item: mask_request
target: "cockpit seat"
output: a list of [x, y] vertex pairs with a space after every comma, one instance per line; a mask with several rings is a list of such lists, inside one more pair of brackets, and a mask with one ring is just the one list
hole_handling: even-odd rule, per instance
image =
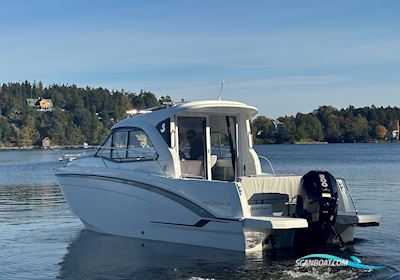
[[286, 212], [288, 203], [289, 203], [289, 196], [288, 194], [276, 193], [256, 193], [252, 195], [248, 201], [249, 206], [264, 204], [269, 204], [271, 208], [273, 213], [281, 212]]

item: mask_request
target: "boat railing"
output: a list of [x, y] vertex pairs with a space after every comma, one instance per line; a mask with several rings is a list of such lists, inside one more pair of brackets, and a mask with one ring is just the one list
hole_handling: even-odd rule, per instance
[[[73, 160], [80, 158], [82, 158], [90, 155], [87, 151], [81, 152], [72, 152], [70, 148], [66, 149], [65, 147], [64, 149], [61, 147], [53, 147], [52, 150], [53, 150], [59, 154], [60, 154], [59, 161], [60, 161], [64, 162], [64, 166], [65, 166], [70, 162]], [[96, 147], [85, 147], [85, 149], [93, 149]]]
[[271, 162], [267, 157], [258, 155], [259, 158], [265, 160], [268, 164], [270, 167], [272, 171], [272, 174], [275, 175], [276, 175], [275, 171]]

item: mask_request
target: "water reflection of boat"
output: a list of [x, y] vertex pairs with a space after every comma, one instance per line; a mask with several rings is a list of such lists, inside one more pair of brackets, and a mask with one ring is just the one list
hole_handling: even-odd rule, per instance
[[[96, 279], [203, 279], [207, 278], [246, 279], [271, 279], [314, 278], [340, 279], [357, 278], [360, 272], [349, 270], [341, 270], [339, 274], [335, 271], [331, 271], [325, 267], [311, 271], [307, 268], [303, 269], [294, 267], [296, 259], [315, 252], [310, 249], [304, 248], [297, 250], [290, 248], [278, 250], [271, 250], [250, 254], [243, 254], [239, 252], [202, 247], [166, 242], [154, 241], [101, 234], [83, 229], [70, 244], [64, 257], [60, 264], [59, 274], [57, 279], [66, 280], [84, 279], [89, 280]], [[349, 255], [359, 255], [352, 246], [348, 246], [345, 252], [333, 247], [327, 247], [325, 253], [345, 258]]]
[[217, 266], [228, 267], [237, 267], [243, 264], [245, 260], [245, 255], [239, 252], [235, 252], [223, 250], [179, 244], [123, 237], [101, 234], [94, 232], [83, 230], [75, 240], [71, 243], [67, 249], [67, 253], [60, 264], [60, 271], [58, 279], [130, 279], [134, 277], [141, 279], [153, 278], [160, 279], [160, 273], [165, 275], [177, 273], [181, 269], [187, 269], [198, 276], [199, 273], [207, 273], [202, 267], [209, 265], [213, 267]]

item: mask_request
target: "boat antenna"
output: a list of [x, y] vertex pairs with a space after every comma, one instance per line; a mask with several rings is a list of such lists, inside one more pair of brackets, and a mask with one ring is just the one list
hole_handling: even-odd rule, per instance
[[220, 101], [222, 97], [222, 92], [224, 84], [224, 83], [223, 79], [221, 82], [221, 86], [218, 99]]

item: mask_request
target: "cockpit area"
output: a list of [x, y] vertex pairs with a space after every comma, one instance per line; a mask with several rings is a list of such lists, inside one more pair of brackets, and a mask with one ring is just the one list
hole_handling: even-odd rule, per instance
[[196, 117], [178, 116], [177, 121], [177, 125], [179, 130], [178, 137], [180, 164], [182, 177], [195, 177], [214, 180], [231, 181], [235, 180], [235, 174], [237, 155], [237, 124], [235, 116], [210, 115]]
[[139, 165], [144, 160], [156, 161], [158, 166], [153, 168], [162, 168], [164, 173], [169, 177], [224, 181], [236, 181], [239, 176], [257, 175], [261, 172], [258, 158], [252, 146], [252, 137], [250, 129], [249, 119], [257, 113], [256, 109], [242, 103], [227, 101], [204, 101], [187, 103], [149, 113], [128, 118], [122, 121], [112, 128], [112, 132], [99, 151], [99, 156], [111, 161], [118, 162], [122, 169], [125, 162], [134, 162]]

